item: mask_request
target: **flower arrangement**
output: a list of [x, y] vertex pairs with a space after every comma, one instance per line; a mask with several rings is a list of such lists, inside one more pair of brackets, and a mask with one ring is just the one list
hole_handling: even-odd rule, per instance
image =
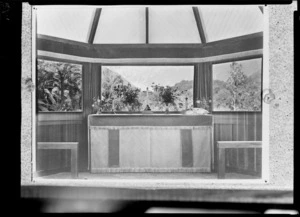
[[169, 104], [173, 104], [177, 96], [176, 93], [177, 89], [174, 89], [169, 86], [164, 87], [153, 83], [152, 87], [154, 91], [158, 92], [160, 97], [161, 101], [167, 105]]
[[204, 109], [208, 111], [210, 111], [211, 106], [211, 102], [212, 102], [210, 98], [209, 99], [203, 98], [200, 100], [201, 99], [196, 100], [196, 104], [198, 108], [200, 108]]
[[101, 101], [98, 95], [97, 99], [95, 96], [93, 99], [93, 103], [92, 105], [93, 109], [93, 113], [99, 114], [100, 113], [103, 111], [104, 103], [102, 99]]
[[139, 101], [139, 99], [140, 89], [136, 88], [133, 88], [130, 84], [126, 85], [121, 84], [123, 85], [114, 86], [114, 90], [116, 94], [116, 95], [121, 101], [124, 105], [128, 106], [129, 109], [135, 110], [135, 108], [141, 109], [140, 108], [141, 104], [142, 105]]
[[177, 90], [177, 88], [173, 88], [169, 86], [163, 87], [165, 86], [162, 86], [152, 83], [152, 87], [154, 91], [158, 93], [159, 99], [160, 101], [166, 105], [166, 111], [168, 114], [169, 110], [169, 106], [170, 104], [175, 105], [176, 109], [177, 108], [175, 104], [175, 100], [176, 100], [178, 95]]

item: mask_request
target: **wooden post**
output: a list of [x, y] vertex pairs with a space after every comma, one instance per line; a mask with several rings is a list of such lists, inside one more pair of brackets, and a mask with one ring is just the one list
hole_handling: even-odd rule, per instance
[[77, 178], [78, 176], [78, 152], [77, 148], [75, 149], [71, 149], [71, 170], [72, 178]]
[[145, 18], [146, 24], [145, 28], [146, 30], [146, 34], [145, 32], [146, 39], [145, 43], [148, 44], [149, 44], [149, 9], [147, 6], [145, 9]]
[[220, 179], [224, 179], [225, 177], [225, 149], [223, 148], [218, 147], [218, 178]]

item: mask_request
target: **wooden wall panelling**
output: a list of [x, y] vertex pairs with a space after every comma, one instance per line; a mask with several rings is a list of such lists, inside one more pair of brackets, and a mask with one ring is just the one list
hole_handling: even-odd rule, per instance
[[[245, 141], [249, 140], [248, 135], [248, 115], [251, 115], [248, 113], [244, 113], [244, 121], [243, 119], [244, 123], [244, 140], [247, 140]], [[242, 169], [247, 170], [248, 170], [249, 165], [248, 158], [248, 148], [244, 148], [246, 149], [243, 149], [244, 153], [244, 168]]]
[[[82, 138], [79, 133], [83, 131], [81, 129], [82, 121], [71, 121], [66, 124], [62, 125], [62, 142], [77, 142], [79, 143], [79, 147], [82, 147], [83, 141], [82, 142]], [[65, 151], [66, 165], [66, 166], [70, 166], [71, 160], [71, 153], [68, 149], [68, 151]]]
[[[231, 141], [232, 139], [232, 129], [233, 131], [231, 120], [231, 114], [229, 113], [230, 114], [225, 114], [227, 117], [229, 121], [228, 122], [218, 123], [218, 124], [220, 128], [219, 138], [217, 138], [217, 141]], [[226, 149], [225, 152], [225, 163], [226, 167], [230, 167], [229, 166], [231, 159], [231, 149]]]
[[[248, 113], [247, 116], [247, 122], [248, 128], [247, 126], [248, 136], [248, 140], [251, 141], [256, 141], [255, 136], [256, 124], [255, 126], [256, 113]], [[249, 148], [248, 151], [248, 170], [255, 172], [254, 168], [255, 162], [255, 153], [254, 148]]]
[[[258, 141], [262, 141], [262, 113], [258, 113], [256, 117], [256, 140]], [[256, 170], [259, 176], [261, 176], [262, 162], [262, 150], [260, 149], [256, 149]]]
[[220, 125], [218, 124], [214, 124], [214, 151], [215, 149], [214, 154], [214, 160], [215, 158], [214, 165], [214, 170], [212, 171], [215, 171], [215, 173], [218, 167], [218, 161], [217, 163], [218, 156], [217, 147], [216, 149], [217, 145], [217, 141], [219, 141], [220, 135]]
[[[37, 171], [46, 170], [53, 170], [58, 169], [64, 165], [62, 153], [62, 151], [58, 150], [37, 150], [37, 160], [36, 165], [37, 167]], [[52, 125], [48, 125], [44, 126], [38, 125], [37, 132], [37, 141], [45, 141], [43, 142], [52, 141], [61, 141], [61, 128], [60, 126]]]
[[[245, 113], [243, 112], [241, 112], [236, 115], [238, 116], [237, 123], [237, 131], [236, 140], [239, 141], [244, 141], [246, 140], [245, 129]], [[243, 170], [245, 166], [245, 159], [244, 154], [245, 156], [244, 149], [238, 149], [238, 165], [237, 169], [239, 170]]]
[[[232, 122], [233, 126], [232, 137], [232, 141], [244, 140], [243, 139], [242, 134], [240, 134], [244, 131], [240, 129], [240, 120], [239, 122], [240, 116], [242, 114], [238, 113], [232, 113]], [[235, 171], [237, 171], [238, 167], [241, 163], [241, 156], [240, 149], [233, 149], [231, 150], [232, 154], [232, 157], [235, 158], [230, 161], [232, 162], [231, 165], [230, 170]]]

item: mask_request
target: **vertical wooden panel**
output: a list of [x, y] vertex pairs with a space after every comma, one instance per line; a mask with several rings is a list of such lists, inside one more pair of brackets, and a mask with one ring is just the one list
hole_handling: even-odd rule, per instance
[[[255, 141], [255, 127], [256, 129], [255, 123], [256, 113], [250, 113], [247, 115], [248, 121], [247, 119], [248, 128], [247, 126], [248, 134], [248, 140], [251, 141]], [[254, 148], [249, 148], [248, 151], [248, 169], [253, 172], [255, 172], [254, 167], [255, 164], [254, 163], [255, 159]]]
[[[46, 170], [53, 170], [58, 169], [64, 166], [64, 164], [61, 153], [65, 151], [61, 150], [37, 150], [36, 163], [36, 167], [37, 171]], [[61, 141], [62, 133], [62, 126], [60, 125], [44, 125], [38, 124], [37, 131], [37, 142], [41, 141], [46, 142], [51, 141], [56, 142]]]
[[[232, 125], [230, 124], [221, 124], [220, 127], [220, 136], [219, 141], [232, 141]], [[224, 155], [225, 153], [225, 164], [228, 168], [229, 164], [229, 160], [230, 160], [229, 154], [231, 150], [230, 149], [226, 149]]]
[[218, 160], [217, 162], [218, 156], [217, 141], [221, 140], [220, 139], [220, 125], [218, 124], [214, 124], [214, 148], [216, 151], [214, 153], [214, 159], [216, 159], [214, 163], [214, 171], [216, 171], [218, 167]]
[[[237, 128], [238, 132], [237, 139], [239, 141], [244, 141], [245, 139], [245, 125], [244, 118], [245, 114], [246, 113], [242, 112], [238, 114], [238, 123]], [[238, 157], [239, 161], [238, 162], [238, 168], [239, 170], [243, 169], [245, 165], [244, 150], [242, 149], [238, 149]]]
[[109, 167], [119, 167], [119, 143], [119, 130], [108, 130], [108, 163]]
[[73, 178], [77, 178], [78, 176], [78, 151], [74, 149], [72, 149], [71, 152], [71, 170], [72, 176]]
[[150, 130], [148, 129], [120, 129], [120, 167], [140, 168], [145, 167], [150, 167]]
[[[244, 116], [244, 139], [245, 141], [249, 140], [248, 137], [248, 114], [250, 113], [245, 113]], [[244, 170], [248, 170], [248, 164], [249, 166], [248, 159], [248, 148], [246, 148], [242, 151], [244, 151]]]
[[[233, 120], [233, 132], [232, 137], [233, 141], [238, 141], [239, 139], [239, 113], [234, 113], [232, 114]], [[239, 150], [237, 149], [233, 149], [232, 151], [232, 155], [234, 160], [232, 162], [232, 168], [236, 170], [238, 169], [239, 163], [240, 162], [239, 155]]]
[[[262, 113], [258, 113], [257, 115], [256, 122], [256, 130], [257, 128], [256, 135], [256, 140], [258, 141], [262, 141]], [[256, 168], [259, 176], [261, 176], [262, 164], [262, 149], [257, 149], [256, 152]]]
[[218, 149], [218, 165], [219, 163], [218, 167], [219, 169], [218, 174], [218, 178], [221, 179], [225, 178], [225, 165], [224, 167], [225, 163], [225, 151], [222, 147], [221, 149]]
[[193, 167], [193, 147], [192, 134], [192, 130], [190, 129], [181, 129], [180, 131], [182, 151], [182, 167]]

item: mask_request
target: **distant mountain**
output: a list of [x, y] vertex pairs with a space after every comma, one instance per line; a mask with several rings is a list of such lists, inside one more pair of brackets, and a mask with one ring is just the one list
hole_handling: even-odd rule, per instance
[[193, 80], [183, 80], [177, 83], [173, 86], [171, 87], [174, 88], [178, 88], [179, 91], [183, 91], [188, 90], [193, 88]]
[[104, 68], [102, 71], [102, 82], [104, 83], [104, 87], [106, 85], [118, 85], [122, 84], [126, 85], [130, 84], [132, 87], [137, 88], [132, 84], [125, 78], [118, 73], [114, 71], [107, 68]]
[[215, 93], [216, 91], [216, 93], [220, 90], [226, 88], [226, 82], [219, 80], [214, 80], [213, 83], [213, 88]]
[[256, 73], [251, 74], [248, 78], [248, 80], [256, 83], [256, 82], [260, 83], [261, 82], [261, 78], [262, 76], [260, 72], [258, 71], [254, 72]]

